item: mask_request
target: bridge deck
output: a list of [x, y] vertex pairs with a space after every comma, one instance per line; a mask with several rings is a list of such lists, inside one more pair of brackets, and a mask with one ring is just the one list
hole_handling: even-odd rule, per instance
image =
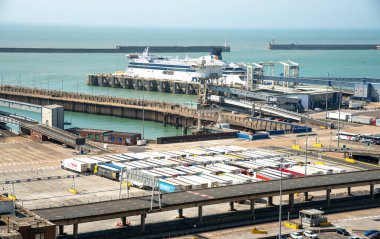
[[[37, 214], [59, 225], [67, 225], [75, 223], [81, 223], [109, 219], [125, 216], [139, 215], [149, 213], [174, 210], [184, 208], [215, 204], [247, 199], [259, 198], [278, 195], [280, 181], [266, 181], [268, 182], [253, 183], [214, 188], [199, 190], [165, 194], [163, 196], [161, 209], [158, 208], [158, 200], [154, 201], [153, 207], [153, 211], [150, 211], [151, 198], [148, 196], [88, 204], [66, 207], [43, 209], [33, 211]], [[315, 191], [338, 188], [360, 186], [380, 183], [380, 170], [374, 170], [372, 171], [351, 172], [347, 173], [318, 176], [312, 176], [304, 178], [296, 178], [283, 180], [283, 190], [284, 194], [288, 194], [300, 192]]]

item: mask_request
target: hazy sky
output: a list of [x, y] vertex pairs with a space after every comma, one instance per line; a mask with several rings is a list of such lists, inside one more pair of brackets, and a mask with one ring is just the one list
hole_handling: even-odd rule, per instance
[[119, 26], [138, 27], [142, 26], [165, 27], [250, 28], [380, 28], [380, 0], [0, 0], [0, 23], [22, 23], [64, 25], [96, 25]]

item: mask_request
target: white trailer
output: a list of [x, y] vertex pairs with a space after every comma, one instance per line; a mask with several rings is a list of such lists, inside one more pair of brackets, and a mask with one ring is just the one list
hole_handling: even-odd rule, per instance
[[65, 159], [61, 161], [61, 168], [80, 173], [85, 173], [87, 170], [87, 163], [81, 162], [72, 158], [68, 158], [70, 159]]

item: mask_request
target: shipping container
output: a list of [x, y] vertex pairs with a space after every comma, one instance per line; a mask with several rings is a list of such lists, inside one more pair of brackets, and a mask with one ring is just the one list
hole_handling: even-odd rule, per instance
[[327, 118], [339, 120], [340, 117], [340, 120], [347, 121], [353, 116], [355, 115], [352, 113], [342, 112], [338, 113], [340, 112], [328, 112]]
[[181, 191], [182, 190], [182, 186], [181, 185], [177, 183], [172, 181], [168, 181], [164, 179], [160, 179], [159, 182], [159, 190], [165, 192], [169, 193]]
[[73, 158], [68, 158], [70, 159], [65, 159], [61, 161], [61, 168], [76, 172], [80, 173], [84, 173], [87, 172], [87, 163], [82, 162], [78, 161], [77, 160]]

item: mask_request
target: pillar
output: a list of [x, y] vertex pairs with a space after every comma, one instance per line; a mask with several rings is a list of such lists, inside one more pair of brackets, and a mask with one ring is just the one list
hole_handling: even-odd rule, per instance
[[58, 229], [58, 234], [61, 235], [64, 233], [64, 226], [63, 225], [59, 225], [58, 227], [59, 231]]
[[183, 213], [183, 209], [178, 209], [178, 218], [184, 218]]
[[122, 221], [122, 225], [123, 227], [127, 226], [127, 222], [126, 217], [122, 217], [121, 219]]
[[327, 189], [326, 192], [326, 197], [327, 205], [330, 206], [331, 204], [331, 200], [330, 202], [331, 196], [331, 189]]
[[348, 187], [347, 189], [347, 193], [349, 196], [352, 195], [351, 192], [351, 187]]
[[250, 205], [251, 215], [254, 215], [254, 210], [255, 204], [254, 200], [251, 199], [250, 201]]
[[201, 223], [202, 223], [202, 206], [199, 206], [198, 209], [198, 222]]
[[145, 222], [146, 214], [142, 214], [141, 217], [141, 231], [144, 232], [145, 232]]
[[269, 196], [267, 202], [267, 206], [272, 206], [273, 204], [273, 196]]
[[294, 208], [294, 194], [289, 194], [289, 206], [290, 210], [293, 210]]
[[308, 201], [309, 200], [308, 193], [309, 192], [304, 192], [304, 201]]
[[230, 211], [235, 211], [234, 204], [234, 202], [229, 202], [230, 207]]
[[374, 184], [370, 184], [370, 195], [372, 201], [374, 198]]
[[78, 224], [76, 223], [77, 224], [73, 224], [73, 235], [75, 239], [79, 238], [78, 237]]

